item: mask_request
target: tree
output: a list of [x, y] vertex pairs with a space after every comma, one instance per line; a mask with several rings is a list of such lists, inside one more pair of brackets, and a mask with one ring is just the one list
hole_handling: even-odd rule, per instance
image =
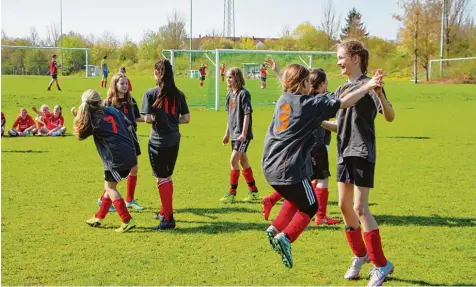
[[160, 49], [161, 49], [161, 38], [158, 32], [151, 31], [149, 30], [150, 31], [145, 31], [145, 32], [139, 45], [138, 55], [139, 59], [146, 60], [151, 60], [155, 61], [158, 58]]
[[446, 49], [446, 57], [450, 59], [450, 52], [453, 43], [460, 34], [463, 23], [469, 19], [470, 10], [470, 0], [443, 0], [443, 5], [445, 6], [444, 21], [444, 30]]
[[349, 12], [346, 19], [345, 18], [346, 23], [344, 27], [343, 29], [342, 27], [340, 38], [343, 39], [350, 38], [354, 39], [361, 40], [367, 37], [368, 37], [368, 33], [362, 21], [361, 22], [362, 15], [354, 8], [352, 8]]
[[120, 48], [118, 52], [118, 56], [120, 61], [130, 61], [133, 63], [137, 63], [138, 61], [138, 48], [136, 44], [129, 40], [124, 43], [123, 44]]
[[337, 35], [340, 28], [340, 16], [336, 16], [336, 11], [332, 1], [328, 0], [326, 4], [323, 4], [322, 8], [323, 14], [323, 19], [319, 25], [319, 29], [325, 32], [329, 36], [329, 40], [327, 44], [327, 48], [330, 48], [335, 40], [337, 40], [338, 35]]
[[332, 41], [328, 35], [324, 32], [319, 30], [309, 22], [301, 24], [293, 31], [292, 35], [296, 39], [297, 47], [300, 50], [308, 51], [315, 50], [326, 50], [328, 47], [328, 43]]
[[34, 46], [38, 46], [40, 43], [40, 38], [36, 29], [33, 25], [31, 28], [30, 26], [30, 33], [29, 40], [32, 44]]
[[47, 26], [47, 35], [45, 41], [46, 45], [52, 47], [57, 47], [58, 40], [60, 39], [60, 33], [58, 25], [55, 23], [53, 23]]
[[184, 41], [187, 36], [185, 28], [185, 21], [183, 17], [175, 10], [168, 17], [168, 24], [164, 25], [159, 28], [159, 33], [161, 37], [161, 41], [164, 49], [183, 49], [185, 43]]

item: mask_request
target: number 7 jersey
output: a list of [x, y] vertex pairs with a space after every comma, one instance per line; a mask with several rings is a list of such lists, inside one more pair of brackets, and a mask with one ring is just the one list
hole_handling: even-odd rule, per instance
[[137, 160], [135, 148], [132, 135], [130, 129], [130, 122], [121, 112], [111, 107], [103, 107], [101, 112], [97, 112], [91, 116], [92, 119], [90, 127], [84, 132], [80, 134], [81, 140], [93, 135], [97, 150], [103, 162], [105, 170], [114, 170], [121, 171], [130, 169], [137, 164]]

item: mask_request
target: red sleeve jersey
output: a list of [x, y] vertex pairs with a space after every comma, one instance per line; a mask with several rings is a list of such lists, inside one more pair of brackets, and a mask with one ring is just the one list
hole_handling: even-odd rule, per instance
[[206, 76], [206, 68], [204, 67], [200, 67], [199, 71], [201, 76]]
[[33, 125], [35, 125], [35, 123], [33, 119], [30, 115], [27, 115], [25, 119], [22, 119], [21, 116], [18, 116], [15, 121], [13, 125], [14, 129], [15, 128], [18, 126], [17, 130], [20, 132], [22, 132]]
[[57, 69], [56, 60], [52, 59], [51, 58], [50, 65], [50, 73], [51, 75], [56, 74], [57, 74]]
[[222, 74], [222, 76], [225, 72], [225, 67], [220, 67], [220, 74]]
[[132, 87], [131, 83], [129, 79], [127, 79], [128, 83], [128, 89], [130, 93], [132, 91]]
[[5, 116], [3, 112], [1, 112], [1, 126], [4, 127], [5, 125], [6, 119], [5, 121]]
[[[47, 122], [48, 118], [52, 116], [51, 112], [47, 111], [49, 112], [44, 113], [45, 115], [42, 121], [45, 123]], [[38, 130], [39, 129], [44, 126], [44, 124], [40, 122], [38, 122]], [[38, 121], [39, 117], [38, 115], [37, 120]]]
[[64, 122], [64, 120], [63, 116], [60, 115], [59, 117], [54, 117], [54, 115], [51, 115], [48, 119], [47, 117], [46, 123], [48, 130], [51, 130], [59, 126], [63, 126]]
[[261, 67], [260, 70], [260, 77], [261, 77], [265, 78], [267, 75], [266, 69], [263, 67]]

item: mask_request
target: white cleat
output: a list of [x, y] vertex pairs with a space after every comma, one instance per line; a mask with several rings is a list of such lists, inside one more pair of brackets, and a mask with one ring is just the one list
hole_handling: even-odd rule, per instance
[[393, 264], [389, 261], [387, 259], [387, 263], [385, 266], [381, 267], [376, 267], [374, 266], [369, 273], [370, 277], [370, 280], [367, 286], [370, 287], [377, 286], [381, 286], [387, 276], [393, 273], [394, 269], [394, 268]]
[[364, 264], [369, 262], [369, 257], [367, 253], [364, 257], [359, 257], [355, 256], [352, 258], [352, 262], [350, 266], [344, 276], [345, 279], [350, 280], [351, 280], [359, 278], [359, 274], [361, 269]]

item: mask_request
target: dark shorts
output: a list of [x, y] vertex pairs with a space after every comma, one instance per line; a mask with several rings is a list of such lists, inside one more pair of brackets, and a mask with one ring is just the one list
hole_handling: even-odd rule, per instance
[[297, 206], [299, 210], [307, 214], [312, 218], [318, 210], [318, 204], [316, 196], [313, 190], [311, 185], [311, 181], [309, 179], [292, 185], [273, 185], [272, 187], [284, 198], [292, 203]]
[[223, 77], [226, 75], [223, 73], [220, 75]]
[[107, 78], [108, 76], [108, 71], [103, 71], [103, 78]]
[[267, 77], [266, 79], [266, 77], [261, 77], [261, 81], [264, 82], [266, 82]]
[[200, 76], [200, 80], [203, 81], [205, 80], [206, 76]]
[[137, 156], [141, 155], [141, 151], [139, 143], [138, 137], [136, 133], [135, 128], [134, 128], [132, 132], [133, 140], [136, 152], [136, 154]]
[[119, 170], [121, 171], [113, 170], [106, 170], [104, 171], [104, 175], [105, 181], [112, 182], [119, 182], [123, 179], [126, 179], [128, 176], [130, 172], [130, 168], [129, 170]]
[[348, 157], [344, 158], [344, 162], [337, 165], [337, 178], [338, 182], [344, 182], [342, 183], [352, 184], [356, 186], [364, 187], [373, 188], [374, 184], [374, 179], [375, 163], [371, 163], [364, 159], [359, 157]]
[[232, 141], [231, 144], [232, 150], [233, 150], [241, 152], [246, 153], [249, 145], [250, 144], [250, 140], [245, 140], [247, 141], [242, 142], [235, 140], [236, 141]]
[[179, 145], [168, 147], [158, 147], [153, 145], [149, 142], [148, 146], [150, 163], [152, 168], [153, 174], [156, 178], [166, 178], [172, 176], [175, 166], [178, 155]]
[[57, 79], [57, 74], [53, 74], [51, 75], [52, 79], [56, 79], [55, 80]]
[[321, 180], [323, 180], [330, 177], [331, 175], [329, 169], [328, 151], [325, 145], [320, 146], [316, 147], [311, 151], [311, 158], [313, 170], [313, 174], [311, 178], [312, 180], [316, 179]]

